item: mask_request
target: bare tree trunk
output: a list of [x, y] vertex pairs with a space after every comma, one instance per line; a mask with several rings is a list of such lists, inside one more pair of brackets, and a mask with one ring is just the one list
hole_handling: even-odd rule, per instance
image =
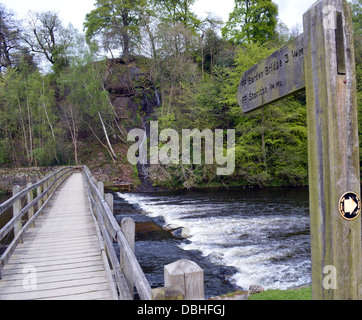
[[129, 21], [128, 10], [125, 10], [122, 15], [123, 25], [122, 35], [123, 41], [123, 56], [125, 57], [129, 57], [130, 52], [129, 51], [129, 35], [128, 31]]
[[14, 146], [14, 143], [11, 132], [7, 129], [8, 127], [7, 125], [5, 129], [8, 137], [9, 142], [10, 140], [10, 144], [12, 151], [12, 157], [16, 167], [20, 167], [20, 162], [17, 156], [17, 153]]
[[115, 159], [112, 154], [112, 153], [109, 149], [101, 140], [94, 131], [90, 125], [86, 122], [84, 122], [89, 128], [95, 137], [107, 151], [111, 157], [113, 162], [115, 163]]
[[[43, 100], [42, 104], [43, 106], [47, 121], [49, 126], [51, 130], [52, 136], [55, 142], [55, 136], [53, 127], [50, 121], [48, 113], [46, 107], [44, 100]], [[43, 93], [41, 91], [41, 96], [43, 95], [43, 97], [45, 92], [44, 79], [43, 81]]]
[[171, 108], [173, 96], [174, 85], [172, 84], [169, 97], [168, 112], [169, 115], [171, 112]]
[[78, 141], [78, 129], [75, 118], [74, 117], [73, 111], [72, 111], [70, 106], [68, 107], [71, 121], [71, 124], [70, 121], [66, 113], [65, 115], [65, 119], [70, 132], [74, 149], [74, 156], [77, 167], [79, 165], [78, 156], [78, 147], [77, 149], [78, 144], [77, 139]]
[[117, 159], [117, 155], [116, 155], [110, 142], [109, 138], [104, 122], [100, 113], [101, 112], [98, 112], [99, 118], [101, 122], [102, 126], [107, 142], [108, 145], [111, 152], [113, 158], [116, 159]]
[[[29, 165], [33, 165], [34, 163], [33, 151], [34, 147], [33, 142], [33, 134], [31, 116], [31, 112], [30, 108], [28, 95], [26, 90], [25, 89], [26, 96], [26, 100], [28, 119], [28, 127], [29, 133], [28, 131], [29, 137], [29, 142], [30, 160], [31, 164]], [[35, 164], [36, 165], [37, 165], [36, 161]]]
[[24, 139], [24, 144], [26, 153], [29, 166], [31, 166], [30, 155], [29, 149], [28, 146], [28, 141], [26, 132], [25, 125], [22, 112], [21, 104], [18, 98], [18, 109], [19, 107], [20, 120], [23, 133]]

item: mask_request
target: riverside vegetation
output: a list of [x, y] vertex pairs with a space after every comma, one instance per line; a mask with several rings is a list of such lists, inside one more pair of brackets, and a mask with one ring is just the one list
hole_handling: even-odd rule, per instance
[[[305, 95], [300, 93], [248, 115], [243, 115], [235, 98], [241, 74], [249, 68], [301, 33], [301, 25], [289, 30], [278, 18], [278, 7], [272, 0], [235, 0], [235, 8], [224, 25], [218, 17], [210, 15], [206, 18], [197, 17], [191, 8], [196, 0], [95, 0], [95, 8], [86, 16], [84, 24], [85, 36], [71, 26], [65, 26], [55, 12], [30, 12], [26, 21], [19, 22], [5, 6], [0, 3], [0, 167], [7, 168], [87, 164], [97, 177], [110, 185], [146, 182], [151, 186], [161, 185], [173, 188], [190, 188], [204, 186], [248, 186], [303, 186], [308, 184], [308, 160]], [[184, 129], [236, 129], [236, 170], [232, 176], [216, 176], [216, 165], [153, 165], [144, 170], [127, 162], [127, 133], [134, 128], [148, 129], [150, 121], [159, 120], [160, 129], [172, 128], [180, 132]], [[362, 17], [361, 0], [352, 0], [356, 53], [359, 121], [362, 128], [362, 58], [361, 29]]]

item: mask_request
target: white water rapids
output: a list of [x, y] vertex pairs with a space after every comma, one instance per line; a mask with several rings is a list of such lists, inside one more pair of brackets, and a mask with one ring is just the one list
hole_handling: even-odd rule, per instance
[[224, 191], [168, 193], [120, 193], [119, 196], [131, 204], [138, 205], [144, 213], [152, 217], [163, 216], [167, 224], [177, 225], [188, 228], [191, 232], [188, 241], [181, 242], [180, 247], [185, 250], [197, 250], [214, 264], [234, 267], [239, 271], [231, 278], [235, 284], [245, 289], [254, 284], [260, 285], [267, 289], [285, 289], [306, 284], [311, 281], [311, 274], [308, 197], [306, 190], [288, 189], [256, 190], [243, 189], [236, 191]]

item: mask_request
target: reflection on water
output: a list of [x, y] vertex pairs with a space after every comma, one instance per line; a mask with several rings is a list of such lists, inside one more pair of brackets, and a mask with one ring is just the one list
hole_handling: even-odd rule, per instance
[[[148, 218], [157, 219], [162, 225], [170, 224], [188, 228], [190, 232], [190, 239], [177, 242], [177, 250], [168, 246], [166, 241], [159, 243], [158, 257], [151, 254], [153, 259], [160, 259], [164, 256], [172, 255], [174, 259], [178, 260], [175, 254], [180, 250], [184, 252], [197, 253], [202, 256], [204, 260], [215, 265], [230, 268], [227, 273], [232, 273], [231, 283], [247, 290], [251, 284], [260, 285], [267, 289], [284, 289], [309, 283], [311, 270], [310, 251], [308, 189], [296, 189], [276, 188], [262, 190], [258, 189], [216, 190], [186, 192], [139, 193], [117, 194], [123, 199], [137, 207], [136, 220], [140, 212], [145, 213]], [[150, 264], [156, 263], [149, 258]], [[149, 245], [150, 241], [146, 241], [145, 246]], [[128, 212], [133, 211], [128, 208]]]

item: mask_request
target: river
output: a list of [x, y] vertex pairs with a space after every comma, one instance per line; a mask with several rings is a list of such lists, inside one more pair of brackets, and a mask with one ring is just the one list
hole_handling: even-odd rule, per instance
[[[132, 217], [136, 222], [136, 255], [152, 287], [163, 287], [163, 267], [180, 259], [187, 259], [197, 262], [205, 271], [205, 294], [207, 298], [240, 289], [246, 290], [253, 284], [261, 285], [266, 289], [285, 289], [310, 283], [311, 278], [308, 189], [273, 188], [269, 189], [247, 189], [187, 191], [144, 193], [115, 193], [115, 215], [118, 222], [124, 217]], [[164, 230], [161, 226], [171, 224], [188, 228], [190, 234], [188, 239], [181, 239]], [[0, 228], [11, 218], [11, 209], [0, 217]], [[11, 238], [6, 237], [0, 245], [0, 253], [4, 251]], [[7, 200], [9, 196], [0, 196], [0, 202]]]
[[[205, 291], [207, 297], [226, 293], [235, 288], [248, 289], [250, 285], [259, 285], [267, 289], [285, 289], [311, 283], [310, 238], [308, 189], [277, 188], [267, 189], [244, 188], [246, 189], [188, 191], [145, 193], [117, 193], [115, 203], [115, 214], [118, 220], [127, 215], [132, 217], [137, 222], [136, 245], [136, 254], [152, 287], [163, 286], [163, 266], [183, 258], [187, 258], [200, 264], [205, 272]], [[187, 240], [177, 239], [156, 225], [171, 224], [188, 228], [190, 234]]]

